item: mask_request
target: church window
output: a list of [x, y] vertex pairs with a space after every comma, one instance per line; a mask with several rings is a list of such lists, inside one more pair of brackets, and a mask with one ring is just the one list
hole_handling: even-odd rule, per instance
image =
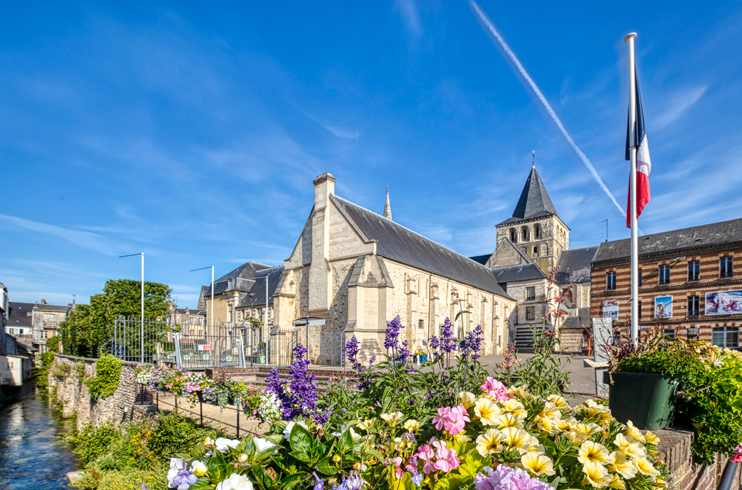
[[510, 236], [510, 240], [514, 243], [517, 243], [518, 239], [517, 233], [516, 229], [512, 228], [509, 231]]
[[534, 246], [533, 249], [533, 255], [534, 257], [538, 257], [539, 255], [539, 248], [538, 246]]
[[526, 321], [531, 321], [535, 320], [535, 306], [530, 306], [526, 307]]
[[521, 235], [522, 241], [529, 241], [530, 237], [529, 236], [529, 230], [528, 228], [524, 226], [521, 230]]
[[541, 239], [541, 227], [539, 224], [535, 224], [534, 227], [534, 239], [536, 240]]
[[535, 287], [526, 287], [526, 299], [529, 300], [535, 300], [536, 296]]

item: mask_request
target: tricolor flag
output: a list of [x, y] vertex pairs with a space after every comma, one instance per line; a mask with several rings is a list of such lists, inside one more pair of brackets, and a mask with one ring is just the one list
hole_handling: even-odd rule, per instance
[[[637, 219], [650, 200], [649, 175], [651, 171], [651, 163], [647, 138], [645, 131], [643, 112], [638, 82], [638, 78], [635, 78], [636, 98], [636, 126], [633, 132], [629, 122], [627, 126], [626, 153], [626, 160], [630, 160], [630, 148], [637, 147], [636, 162], [636, 200]], [[627, 211], [627, 227], [631, 228], [631, 193], [629, 187], [629, 193]]]

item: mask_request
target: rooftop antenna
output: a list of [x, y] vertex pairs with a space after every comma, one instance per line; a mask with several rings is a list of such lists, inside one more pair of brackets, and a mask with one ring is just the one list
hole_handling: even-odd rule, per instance
[[606, 227], [606, 240], [604, 241], [608, 242], [609, 241], [608, 226], [608, 220], [607, 218], [603, 220], [599, 223], [605, 223]]

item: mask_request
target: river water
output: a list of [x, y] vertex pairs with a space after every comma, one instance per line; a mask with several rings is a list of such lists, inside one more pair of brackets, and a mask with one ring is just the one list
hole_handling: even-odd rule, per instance
[[0, 490], [44, 490], [69, 489], [66, 473], [80, 468], [80, 466], [69, 445], [59, 438], [57, 434], [70, 434], [69, 424], [64, 422], [48, 403], [46, 398], [40, 394], [30, 393], [0, 411]]

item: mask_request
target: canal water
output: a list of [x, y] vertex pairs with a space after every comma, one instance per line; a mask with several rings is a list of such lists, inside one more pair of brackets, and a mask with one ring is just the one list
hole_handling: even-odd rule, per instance
[[69, 445], [60, 438], [58, 434], [69, 434], [71, 430], [69, 424], [64, 422], [49, 404], [44, 396], [31, 392], [7, 407], [0, 409], [0, 490], [52, 490], [69, 488], [66, 473], [80, 468], [80, 466]]

